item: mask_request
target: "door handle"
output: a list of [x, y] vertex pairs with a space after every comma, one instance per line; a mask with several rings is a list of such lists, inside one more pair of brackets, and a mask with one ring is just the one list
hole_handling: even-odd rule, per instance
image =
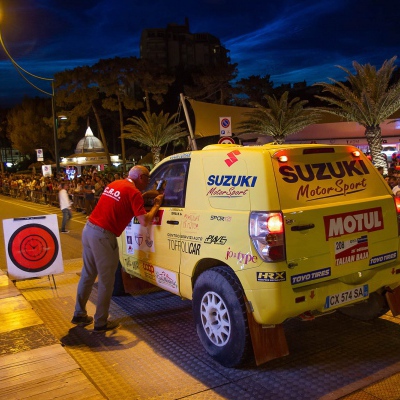
[[167, 220], [167, 224], [176, 225], [180, 224], [179, 223], [179, 221], [173, 220]]
[[301, 225], [291, 227], [291, 230], [294, 231], [301, 231], [311, 229], [315, 227], [315, 226], [312, 222], [311, 224]]

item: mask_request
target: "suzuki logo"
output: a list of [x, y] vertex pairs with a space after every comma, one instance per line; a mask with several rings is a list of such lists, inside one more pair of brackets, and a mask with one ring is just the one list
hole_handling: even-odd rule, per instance
[[237, 157], [235, 156], [240, 154], [240, 152], [239, 150], [235, 150], [227, 154], [229, 158], [225, 160], [225, 162], [229, 168], [233, 164], [238, 161]]

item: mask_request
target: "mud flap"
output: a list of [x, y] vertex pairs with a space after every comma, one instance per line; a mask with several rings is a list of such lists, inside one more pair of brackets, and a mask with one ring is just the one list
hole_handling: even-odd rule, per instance
[[248, 311], [247, 314], [250, 333], [256, 365], [258, 366], [267, 362], [268, 361], [288, 355], [289, 351], [284, 331], [282, 323], [270, 328], [264, 328], [254, 320], [253, 314]]
[[400, 286], [399, 286], [394, 289], [390, 290], [387, 290], [385, 294], [387, 302], [394, 317], [400, 314]]

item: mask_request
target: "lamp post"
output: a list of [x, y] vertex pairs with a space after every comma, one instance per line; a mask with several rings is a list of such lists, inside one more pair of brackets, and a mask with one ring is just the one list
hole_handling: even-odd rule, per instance
[[55, 104], [54, 85], [54, 81], [52, 81], [52, 105], [53, 125], [54, 145], [55, 157], [56, 165], [55, 176], [58, 174], [60, 165], [59, 165], [58, 144], [58, 119], [56, 115], [55, 109], [56, 105]]

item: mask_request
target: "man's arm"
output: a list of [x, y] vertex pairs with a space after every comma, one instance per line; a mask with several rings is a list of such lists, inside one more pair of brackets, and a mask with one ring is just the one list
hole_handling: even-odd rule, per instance
[[154, 198], [154, 202], [152, 207], [148, 213], [138, 216], [137, 217], [138, 220], [141, 225], [146, 227], [150, 224], [156, 215], [160, 207], [163, 200], [164, 196], [162, 193]]

